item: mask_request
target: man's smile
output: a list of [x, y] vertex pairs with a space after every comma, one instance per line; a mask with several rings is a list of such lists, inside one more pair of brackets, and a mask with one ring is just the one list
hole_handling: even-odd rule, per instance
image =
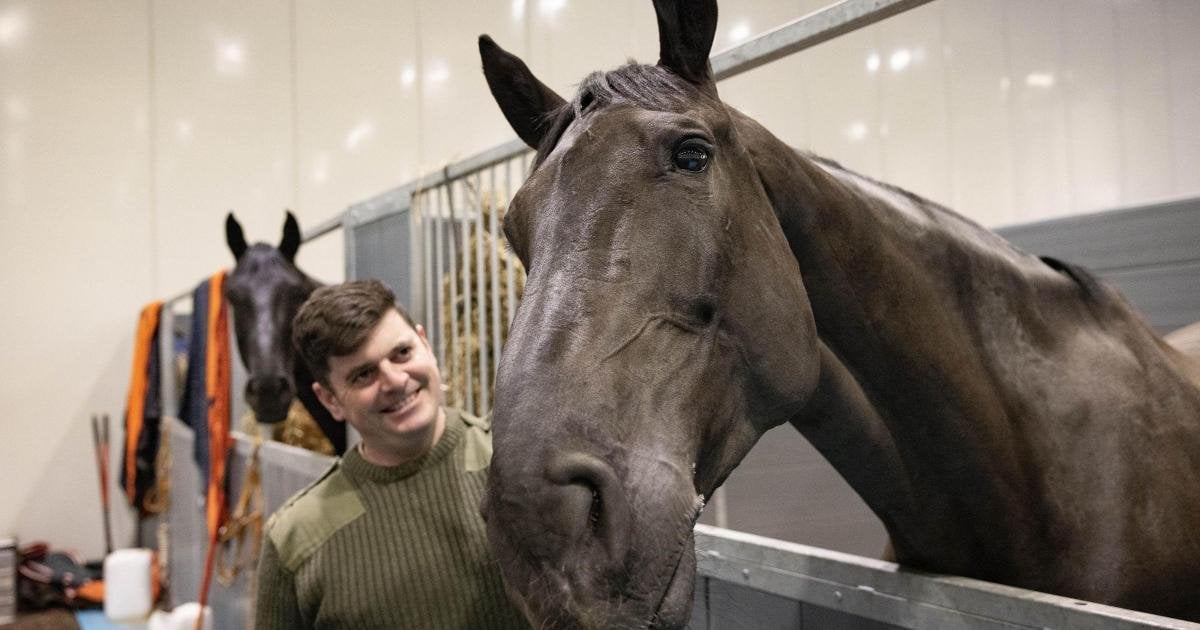
[[407, 410], [409, 406], [416, 401], [418, 396], [424, 389], [424, 387], [419, 387], [411, 392], [402, 396], [402, 397], [390, 404], [379, 409], [380, 413], [387, 415]]

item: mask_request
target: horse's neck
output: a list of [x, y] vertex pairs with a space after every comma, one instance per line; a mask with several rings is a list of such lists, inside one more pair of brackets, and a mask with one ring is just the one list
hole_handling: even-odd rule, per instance
[[[926, 539], [924, 544], [895, 541], [900, 559], [912, 562], [914, 550], [941, 543], [941, 558], [957, 556], [965, 563], [984, 545], [1026, 546], [1018, 532], [1037, 530], [1035, 522], [1012, 530], [1013, 539], [998, 531], [992, 541], [979, 540], [976, 524], [1037, 518], [1028, 508], [1029, 472], [1020, 446], [1024, 438], [1006, 415], [1013, 400], [1001, 387], [979, 339], [989, 313], [1020, 312], [1021, 291], [1011, 292], [1005, 283], [1024, 282], [1025, 274], [1044, 274], [1048, 283], [1070, 284], [1052, 270], [969, 221], [937, 206], [837, 167], [802, 156], [767, 134], [747, 143], [802, 273], [820, 336], [879, 419], [868, 440], [844, 441], [822, 450], [843, 473], [857, 458], [874, 456], [869, 451], [894, 450], [892, 472], [907, 478], [907, 509], [885, 508], [898, 521], [892, 525], [877, 505], [887, 505], [897, 488], [879, 476], [852, 484], [885, 522], [894, 536]], [[800, 418], [795, 424], [815, 443], [827, 437]], [[857, 420], [849, 411], [839, 414], [842, 422], [861, 422], [862, 409]], [[1038, 336], [1039, 331], [1009, 330], [1006, 334]], [[1018, 328], [1026, 324], [1017, 317], [1003, 323]]]

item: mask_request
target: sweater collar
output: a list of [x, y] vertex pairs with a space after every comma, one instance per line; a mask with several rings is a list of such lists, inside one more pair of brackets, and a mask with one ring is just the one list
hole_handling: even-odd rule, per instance
[[442, 436], [432, 449], [414, 460], [395, 466], [382, 466], [366, 461], [357, 444], [342, 457], [342, 465], [348, 474], [355, 479], [380, 483], [394, 482], [408, 477], [443, 460], [451, 454], [462, 440], [465, 428], [457, 410], [445, 408], [445, 425]]

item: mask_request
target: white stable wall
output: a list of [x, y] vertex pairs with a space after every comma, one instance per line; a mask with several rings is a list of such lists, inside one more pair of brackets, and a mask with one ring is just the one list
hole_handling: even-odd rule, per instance
[[[6, 298], [0, 313], [0, 473], [0, 534], [43, 539], [97, 556], [101, 548], [99, 506], [86, 417], [93, 411], [121, 415], [136, 314], [142, 303], [182, 292], [230, 260], [221, 232], [224, 213], [235, 209], [251, 240], [277, 240], [285, 207], [295, 210], [303, 226], [324, 220], [350, 204], [512, 137], [479, 73], [475, 37], [487, 31], [565, 95], [587, 71], [657, 56], [655, 21], [648, 0], [366, 0], [332, 3], [313, 0], [211, 1], [0, 0], [0, 291]], [[940, 0], [898, 17], [721, 84], [720, 93], [792, 143], [953, 206], [991, 226], [1200, 193], [1200, 3], [1193, 0]], [[723, 3], [717, 49], [819, 8], [825, 0], [745, 0]], [[334, 234], [302, 248], [298, 262], [321, 280], [336, 281], [342, 277], [342, 238]], [[130, 517], [118, 509], [118, 541], [131, 539]]]

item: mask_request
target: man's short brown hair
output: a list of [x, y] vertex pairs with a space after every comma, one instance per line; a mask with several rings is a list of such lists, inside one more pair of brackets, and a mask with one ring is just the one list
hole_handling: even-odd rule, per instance
[[362, 280], [318, 288], [302, 305], [292, 323], [292, 342], [298, 354], [317, 381], [327, 388], [331, 388], [329, 361], [330, 357], [350, 355], [358, 349], [389, 310], [395, 309], [407, 323], [415, 329], [415, 324], [407, 313], [396, 302], [394, 293], [378, 280]]

